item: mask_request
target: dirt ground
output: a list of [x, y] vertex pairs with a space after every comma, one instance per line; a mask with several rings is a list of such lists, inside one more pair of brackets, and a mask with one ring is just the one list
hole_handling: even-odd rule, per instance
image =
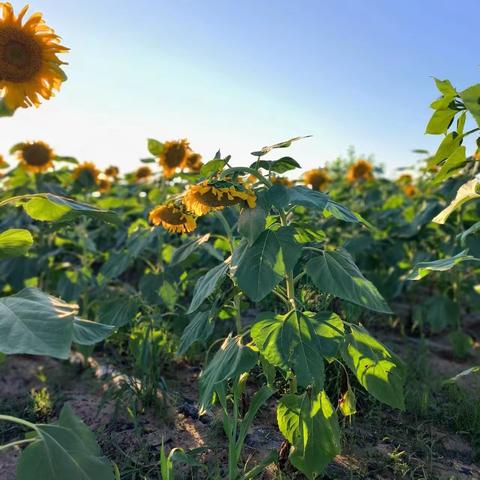
[[[213, 472], [225, 457], [225, 443], [220, 418], [216, 412], [200, 417], [197, 409], [199, 367], [178, 360], [166, 373], [167, 393], [156, 410], [139, 408], [133, 395], [126, 395], [122, 386], [131, 381], [108, 362], [108, 358], [101, 355], [87, 367], [80, 366], [75, 356], [69, 361], [59, 361], [44, 357], [10, 356], [0, 365], [0, 412], [26, 417], [38, 422], [54, 420], [65, 402], [69, 402], [78, 416], [94, 430], [105, 454], [117, 463], [124, 479], [158, 478], [158, 461], [162, 444], [167, 448], [199, 449], [197, 458]], [[480, 432], [465, 431], [453, 408], [458, 399], [480, 399], [480, 375], [464, 378], [448, 402], [436, 400], [437, 409], [431, 407], [433, 397], [413, 398], [422, 386], [421, 379], [414, 389], [407, 391], [407, 413], [396, 411], [359, 395], [359, 413], [351, 419], [343, 419], [343, 451], [328, 468], [325, 479], [416, 479], [463, 480], [480, 479], [480, 446], [477, 441], [480, 437]], [[255, 463], [272, 449], [280, 449], [283, 440], [276, 427], [275, 398], [261, 412], [247, 438], [244, 460]], [[462, 362], [453, 359], [448, 344], [437, 339], [429, 339], [425, 367], [435, 372], [439, 379], [450, 377], [470, 366], [480, 358], [469, 358]], [[382, 339], [402, 356], [409, 366], [418, 340], [401, 338], [390, 334]], [[15, 464], [20, 450], [11, 449], [0, 455], [0, 480], [15, 480]], [[263, 478], [304, 479], [287, 465], [281, 477], [275, 465], [264, 471]], [[23, 432], [15, 426], [1, 425], [0, 438], [3, 443], [20, 438]], [[202, 470], [191, 471], [186, 469], [177, 474], [178, 478], [209, 478]], [[43, 388], [47, 388], [50, 398], [42, 408], [42, 402], [33, 398]], [[464, 404], [469, 409], [480, 406], [478, 402]], [[435, 395], [426, 389], [427, 395]], [[451, 411], [446, 405], [453, 404]]]

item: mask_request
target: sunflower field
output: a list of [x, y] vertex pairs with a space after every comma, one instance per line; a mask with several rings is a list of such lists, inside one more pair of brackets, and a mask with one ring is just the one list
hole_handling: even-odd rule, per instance
[[[350, 149], [347, 155], [302, 172], [302, 159], [288, 156], [291, 145], [310, 140], [302, 135], [268, 146], [251, 145], [251, 157], [236, 167], [222, 150], [208, 156], [199, 153], [188, 139], [148, 138], [145, 142], [145, 157], [125, 173], [114, 164], [105, 169], [39, 140], [11, 139], [11, 150], [0, 157], [0, 480], [287, 479], [471, 479], [480, 478], [480, 314], [480, 135], [480, 83], [458, 91], [449, 80], [434, 80], [432, 116], [425, 133], [439, 136], [436, 152], [418, 151], [418, 165], [392, 179], [384, 175], [382, 166]], [[61, 90], [68, 50], [40, 13], [15, 12], [10, 3], [0, 3], [0, 112], [5, 123], [20, 110], [40, 106]]]

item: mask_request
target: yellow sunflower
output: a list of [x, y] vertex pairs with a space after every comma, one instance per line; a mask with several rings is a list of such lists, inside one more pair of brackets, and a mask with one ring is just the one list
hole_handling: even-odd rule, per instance
[[135, 173], [135, 179], [139, 182], [144, 182], [148, 180], [153, 174], [152, 170], [147, 166], [142, 166], [137, 169]]
[[317, 168], [305, 172], [303, 176], [303, 180], [306, 185], [310, 185], [313, 190], [324, 190], [324, 189], [330, 181], [330, 178], [326, 169], [321, 168]]
[[73, 172], [73, 178], [78, 179], [81, 177], [88, 177], [94, 184], [98, 184], [98, 179], [100, 172], [96, 166], [93, 162], [85, 162], [80, 164], [75, 168]]
[[106, 177], [103, 176], [98, 178], [98, 191], [102, 193], [104, 193], [110, 190], [112, 185], [112, 183], [110, 179]]
[[289, 179], [290, 178], [273, 175], [270, 180], [271, 180], [272, 184], [277, 184], [282, 185], [286, 187], [291, 187], [295, 184]]
[[175, 141], [169, 141], [165, 142], [163, 150], [158, 159], [160, 165], [164, 171], [164, 176], [167, 178], [172, 178], [175, 173], [177, 168], [181, 169], [186, 167], [188, 157], [192, 153], [190, 148], [189, 143], [186, 139]]
[[0, 10], [2, 14], [0, 21], [0, 92], [8, 109], [13, 110], [20, 107], [40, 106], [40, 96], [47, 100], [54, 95], [54, 90], [59, 90], [62, 82], [67, 78], [60, 67], [63, 63], [56, 55], [67, 52], [69, 49], [60, 44], [60, 37], [55, 34], [54, 30], [45, 24], [41, 13], [34, 13], [22, 26], [23, 18], [28, 9], [28, 5], [23, 8], [16, 17], [11, 3], [0, 3]]
[[364, 159], [360, 159], [350, 166], [347, 172], [347, 180], [352, 183], [361, 180], [371, 180], [374, 178], [373, 173], [373, 167], [371, 163]]
[[413, 182], [413, 178], [411, 174], [406, 173], [401, 175], [397, 178], [397, 183], [401, 185], [405, 185], [410, 184]]
[[192, 153], [187, 157], [186, 164], [186, 168], [193, 172], [199, 172], [203, 165], [202, 158], [201, 154], [196, 153]]
[[402, 187], [402, 188], [406, 196], [411, 197], [415, 196], [415, 195], [417, 192], [417, 188], [412, 184], [407, 184]]
[[255, 208], [256, 204], [256, 196], [253, 191], [242, 186], [226, 181], [218, 181], [211, 183], [205, 181], [199, 184], [190, 186], [185, 194], [183, 198], [183, 202], [187, 209], [199, 216], [204, 215], [212, 211], [221, 210], [226, 207], [236, 205], [248, 206], [250, 208]]
[[16, 151], [17, 158], [19, 161], [21, 167], [28, 171], [36, 173], [45, 171], [52, 167], [55, 155], [51, 147], [47, 144], [41, 141], [37, 141], [35, 142], [28, 142], [22, 143]]
[[150, 222], [157, 226], [161, 226], [168, 231], [176, 233], [187, 233], [193, 231], [196, 227], [196, 220], [194, 216], [186, 211], [183, 205], [176, 205], [172, 203], [157, 206], [149, 212], [149, 218]]
[[104, 173], [107, 177], [116, 178], [119, 174], [119, 168], [116, 166], [111, 165], [105, 169]]

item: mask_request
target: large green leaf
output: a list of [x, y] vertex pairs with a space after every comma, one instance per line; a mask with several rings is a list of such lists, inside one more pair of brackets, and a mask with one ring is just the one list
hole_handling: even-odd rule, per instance
[[66, 406], [62, 411], [57, 425], [45, 425], [41, 424], [36, 426], [37, 439], [28, 446], [22, 453], [17, 465], [17, 480], [66, 480], [114, 480], [113, 466], [102, 454], [93, 434], [81, 420], [75, 416], [70, 407]]
[[100, 323], [82, 319], [75, 317], [73, 321], [73, 334], [72, 341], [80, 345], [93, 345], [103, 340], [113, 333], [116, 327], [112, 325], [107, 325]]
[[448, 104], [453, 100], [453, 97], [448, 97], [445, 102], [441, 105], [434, 105], [442, 108], [436, 109], [432, 115], [427, 125], [425, 133], [430, 134], [442, 134], [446, 133], [453, 119], [457, 112], [458, 111], [448, 108]]
[[[291, 369], [296, 373], [298, 384], [304, 387], [314, 383], [317, 389], [322, 389], [325, 377], [323, 355], [330, 355], [335, 346], [334, 326], [326, 323], [330, 320], [340, 320], [335, 314], [317, 315], [307, 312], [292, 311], [284, 315], [275, 315], [271, 313], [264, 313], [259, 315], [251, 331], [252, 339], [262, 355], [272, 364], [283, 369]], [[341, 335], [341, 330], [336, 334]]]
[[325, 391], [317, 393], [306, 392], [302, 395], [286, 394], [280, 400], [277, 407], [277, 419], [280, 431], [292, 446], [289, 457], [291, 463], [299, 470], [310, 479], [314, 479], [323, 472], [326, 467], [335, 456], [340, 453], [340, 431], [336, 413]]
[[124, 296], [120, 296], [106, 301], [101, 304], [98, 315], [100, 323], [107, 325], [112, 325], [118, 327], [120, 327], [129, 323], [135, 318], [138, 311], [138, 303], [135, 298]]
[[225, 382], [238, 376], [245, 372], [249, 371], [256, 363], [258, 355], [251, 349], [243, 345], [241, 337], [232, 337], [230, 334], [225, 340], [208, 365], [201, 374], [200, 379], [200, 403], [201, 411], [207, 410], [211, 404], [216, 390], [224, 387]]
[[447, 207], [434, 217], [432, 221], [440, 224], [444, 224], [453, 211], [457, 210], [460, 206], [474, 199], [480, 198], [480, 194], [477, 192], [480, 182], [475, 178], [468, 181], [463, 185], [458, 190], [454, 199]]
[[297, 161], [292, 158], [287, 156], [288, 157], [283, 157], [278, 160], [270, 161], [262, 160], [251, 164], [250, 168], [262, 168], [269, 171], [277, 173], [282, 174], [292, 169], [301, 168], [301, 166]]
[[474, 85], [459, 93], [459, 94], [465, 105], [465, 106], [474, 118], [478, 125], [480, 126], [480, 84], [476, 84]]
[[404, 409], [403, 387], [405, 380], [405, 370], [402, 361], [392, 353], [383, 345], [375, 339], [363, 328], [351, 325], [351, 334], [346, 335], [341, 351], [343, 359], [355, 375], [362, 386], [373, 396], [380, 401], [395, 408]]
[[251, 246], [254, 242], [263, 231], [265, 226], [266, 214], [265, 210], [258, 206], [255, 208], [244, 208], [241, 213], [238, 220], [238, 231], [243, 237], [247, 239]]
[[465, 166], [466, 162], [466, 146], [460, 146], [453, 151], [448, 157], [442, 165], [440, 169], [436, 175], [434, 179], [434, 183], [438, 184], [457, 173]]
[[372, 310], [384, 313], [392, 313], [391, 309], [373, 284], [365, 278], [356, 265], [348, 252], [344, 250], [338, 250], [336, 251], [326, 251], [320, 256], [310, 259], [306, 265], [306, 270], [315, 285], [320, 291], [328, 293], [348, 301]]
[[0, 259], [3, 259], [12, 257], [25, 255], [33, 244], [33, 239], [31, 234], [28, 230], [22, 229], [10, 229], [0, 233]]
[[94, 206], [78, 202], [71, 199], [47, 193], [40, 193], [38, 194], [21, 196], [12, 198], [2, 202], [2, 204], [11, 203], [22, 205], [26, 213], [35, 220], [46, 221], [60, 221], [64, 222], [72, 220], [79, 216], [83, 215], [101, 220], [108, 223], [121, 224], [120, 218], [115, 212], [107, 210], [100, 209]]
[[79, 306], [68, 304], [35, 288], [27, 288], [14, 295], [0, 298], [0, 352], [8, 354], [21, 354], [44, 355], [65, 359], [69, 356], [71, 344], [77, 337], [81, 342], [90, 344], [94, 338], [101, 340], [108, 334], [106, 329], [110, 327], [101, 328], [98, 323], [83, 321], [75, 318]]
[[235, 272], [239, 287], [254, 301], [260, 301], [281, 281], [284, 271], [284, 267], [280, 243], [274, 231], [270, 230], [265, 230], [257, 239], [252, 246], [247, 248], [240, 259], [238, 266]]
[[207, 242], [210, 237], [209, 233], [204, 235], [190, 240], [175, 250], [171, 257], [170, 264], [172, 266], [180, 263], [185, 260], [202, 245]]
[[428, 262], [420, 262], [413, 267], [413, 269], [406, 278], [408, 280], [420, 280], [429, 274], [433, 271], [445, 271], [449, 270], [455, 266], [466, 261], [480, 261], [480, 260], [468, 254], [468, 250], [466, 249], [451, 257]]
[[192, 344], [198, 341], [199, 342], [205, 343], [213, 332], [214, 328], [210, 313], [209, 311], [198, 311], [184, 330], [181, 337], [177, 353], [179, 355], [185, 354]]
[[195, 312], [208, 297], [215, 291], [217, 287], [223, 280], [227, 272], [230, 263], [225, 261], [210, 270], [204, 275], [197, 280], [194, 291], [192, 300], [189, 308], [187, 312], [189, 314]]

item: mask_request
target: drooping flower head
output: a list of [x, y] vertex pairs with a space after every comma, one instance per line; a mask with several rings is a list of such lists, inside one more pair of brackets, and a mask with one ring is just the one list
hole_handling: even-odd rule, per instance
[[415, 185], [411, 184], [407, 184], [402, 186], [402, 188], [406, 196], [411, 197], [415, 196], [417, 192], [417, 189]]
[[35, 173], [44, 172], [53, 166], [53, 161], [55, 155], [51, 147], [47, 144], [41, 141], [36, 141], [34, 142], [25, 142], [18, 145], [15, 150], [17, 158], [21, 167], [28, 171]]
[[158, 159], [160, 165], [163, 169], [165, 178], [172, 178], [177, 169], [181, 169], [186, 167], [188, 157], [192, 153], [190, 148], [189, 143], [186, 139], [164, 142], [163, 150]]
[[363, 180], [371, 180], [374, 178], [373, 173], [373, 168], [372, 164], [368, 161], [364, 159], [360, 159], [350, 166], [347, 172], [347, 180], [352, 183]]
[[73, 177], [78, 180], [83, 178], [87, 181], [93, 184], [98, 184], [98, 179], [100, 172], [96, 166], [93, 162], [85, 162], [80, 164], [74, 169], [73, 173]]
[[152, 170], [147, 166], [141, 166], [136, 170], [135, 174], [135, 178], [137, 182], [144, 182], [148, 180], [153, 174]]
[[226, 207], [237, 205], [245, 206], [249, 208], [255, 208], [256, 202], [256, 196], [254, 192], [240, 184], [229, 182], [231, 181], [204, 181], [202, 183], [190, 186], [183, 197], [183, 202], [187, 210], [199, 216], [204, 215], [212, 211], [221, 210]]
[[[270, 179], [273, 185], [274, 184], [282, 185], [286, 187], [291, 187], [294, 185], [293, 181], [286, 177], [276, 176], [277, 175], [272, 175]], [[256, 177], [255, 180], [257, 181]]]
[[150, 211], [149, 215], [149, 219], [151, 223], [157, 226], [161, 226], [168, 231], [176, 233], [187, 233], [193, 231], [196, 227], [196, 220], [194, 216], [186, 211], [184, 206], [171, 203], [159, 205]]
[[317, 168], [305, 172], [303, 176], [304, 183], [310, 186], [314, 190], [324, 190], [327, 185], [330, 181], [330, 178], [326, 169], [322, 168]]
[[0, 20], [0, 93], [8, 109], [13, 110], [20, 107], [40, 106], [40, 97], [47, 99], [54, 95], [54, 90], [59, 90], [62, 82], [67, 78], [60, 67], [64, 63], [56, 56], [69, 50], [60, 44], [60, 38], [44, 21], [41, 13], [35, 13], [23, 24], [23, 20], [28, 8], [28, 4], [16, 16], [11, 4], [1, 2], [0, 9], [2, 16]]
[[195, 153], [189, 153], [191, 154], [187, 157], [186, 164], [186, 168], [193, 172], [199, 172], [203, 165], [202, 158], [201, 154]]
[[117, 166], [111, 165], [105, 169], [104, 173], [107, 177], [116, 178], [119, 174], [119, 169]]

